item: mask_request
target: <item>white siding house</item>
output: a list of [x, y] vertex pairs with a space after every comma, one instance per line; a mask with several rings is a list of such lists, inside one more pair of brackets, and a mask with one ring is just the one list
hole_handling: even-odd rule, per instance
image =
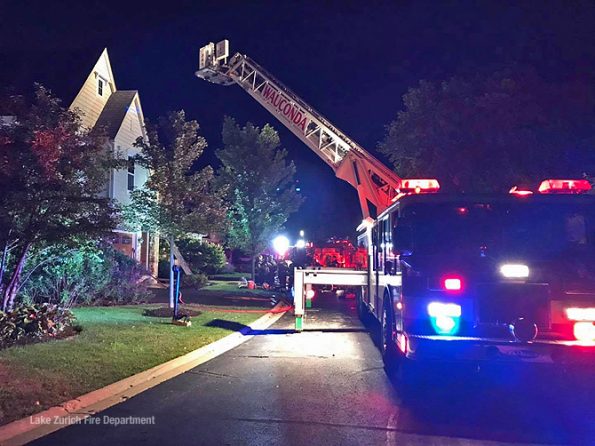
[[[144, 185], [148, 177], [148, 172], [133, 162], [133, 158], [140, 150], [134, 147], [134, 143], [140, 136], [146, 141], [147, 137], [139, 94], [134, 90], [117, 90], [107, 50], [104, 49], [70, 106], [71, 110], [76, 111], [80, 116], [84, 126], [106, 137], [106, 148], [113, 151], [119, 156], [130, 160], [127, 169], [112, 170], [105, 193], [123, 205], [129, 204], [131, 191]], [[136, 233], [118, 229], [114, 235], [114, 245], [123, 252], [144, 264], [153, 275], [157, 275], [158, 237], [143, 233]]]

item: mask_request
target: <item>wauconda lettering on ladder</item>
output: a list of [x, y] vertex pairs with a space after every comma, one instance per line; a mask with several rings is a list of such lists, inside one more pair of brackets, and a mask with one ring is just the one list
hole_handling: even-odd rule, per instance
[[302, 132], [305, 132], [308, 123], [308, 119], [305, 112], [298, 106], [289, 99], [281, 92], [277, 90], [269, 84], [266, 84], [261, 91], [261, 95], [289, 122], [294, 126], [300, 128]]

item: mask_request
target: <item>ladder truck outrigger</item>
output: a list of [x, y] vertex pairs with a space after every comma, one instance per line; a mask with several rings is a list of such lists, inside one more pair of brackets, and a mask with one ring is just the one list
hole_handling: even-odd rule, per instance
[[485, 361], [523, 362], [555, 364], [595, 363], [595, 200], [588, 181], [579, 179], [547, 179], [534, 188], [513, 187], [508, 194], [481, 195], [463, 194], [438, 194], [439, 184], [435, 179], [402, 179], [249, 57], [240, 53], [229, 56], [229, 41], [215, 43], [200, 48], [198, 77], [223, 86], [238, 84], [322, 159], [338, 177], [352, 185], [357, 191], [363, 216], [358, 239], [366, 246], [368, 254], [367, 271], [325, 268], [317, 269], [296, 269], [294, 286], [296, 330], [301, 331], [312, 285], [337, 285], [355, 287], [359, 316], [373, 315], [379, 322], [381, 351], [385, 360], [404, 362], [464, 361], [479, 364]]

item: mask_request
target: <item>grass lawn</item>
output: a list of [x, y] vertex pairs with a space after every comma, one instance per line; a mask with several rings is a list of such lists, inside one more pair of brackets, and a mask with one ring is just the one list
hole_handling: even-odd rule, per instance
[[222, 273], [214, 274], [209, 276], [209, 279], [222, 281], [236, 281], [236, 282], [242, 279], [243, 278], [249, 279], [250, 277], [250, 273], [234, 272], [230, 273]]
[[231, 313], [207, 311], [192, 319], [192, 327], [178, 327], [169, 323], [169, 319], [143, 316], [143, 310], [149, 306], [128, 306], [124, 307], [92, 307], [75, 309], [74, 313], [83, 329], [82, 333], [73, 338], [10, 348], [0, 351], [0, 424], [20, 418], [76, 397], [157, 365], [205, 345], [225, 336], [262, 316], [258, 313]]
[[199, 290], [201, 292], [215, 294], [224, 294], [227, 296], [233, 295], [242, 296], [255, 296], [270, 297], [276, 295], [280, 295], [280, 293], [275, 291], [260, 289], [238, 288], [238, 281], [209, 280], [209, 284]]

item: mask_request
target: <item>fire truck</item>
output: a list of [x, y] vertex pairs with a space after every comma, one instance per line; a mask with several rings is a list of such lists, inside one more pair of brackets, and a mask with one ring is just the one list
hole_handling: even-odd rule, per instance
[[356, 246], [348, 239], [332, 237], [324, 243], [316, 244], [312, 244], [311, 247], [307, 247], [308, 258], [311, 259], [311, 266], [317, 266], [341, 268], [346, 268], [358, 270], [365, 270], [367, 267], [367, 249], [363, 246]]
[[351, 184], [357, 191], [363, 216], [357, 243], [366, 248], [367, 269], [305, 268], [295, 270], [295, 312], [296, 330], [301, 330], [313, 285], [340, 285], [356, 288], [358, 313], [363, 317], [373, 316], [377, 321], [382, 356], [389, 363], [424, 363], [441, 360], [480, 363], [484, 361], [558, 364], [595, 363], [595, 200], [587, 180], [547, 179], [532, 188], [512, 187], [508, 193], [485, 195], [440, 193], [440, 185], [436, 179], [402, 179], [246, 55], [237, 53], [230, 57], [228, 41], [211, 43], [200, 49], [198, 77], [220, 85], [239, 85], [321, 158], [339, 178]]

